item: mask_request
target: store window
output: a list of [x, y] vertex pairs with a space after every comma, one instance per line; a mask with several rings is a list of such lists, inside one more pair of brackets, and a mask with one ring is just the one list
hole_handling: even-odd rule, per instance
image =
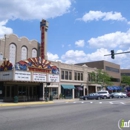
[[58, 88], [52, 88], [52, 94], [54, 99], [57, 98], [58, 98]]
[[7, 93], [7, 97], [10, 97], [10, 86], [8, 86], [6, 87]]

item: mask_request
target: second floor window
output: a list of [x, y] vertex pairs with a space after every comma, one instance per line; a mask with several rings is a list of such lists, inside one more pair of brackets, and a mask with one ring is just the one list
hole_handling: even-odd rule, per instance
[[72, 80], [72, 72], [68, 70], [62, 70], [61, 73], [61, 79], [66, 80]]

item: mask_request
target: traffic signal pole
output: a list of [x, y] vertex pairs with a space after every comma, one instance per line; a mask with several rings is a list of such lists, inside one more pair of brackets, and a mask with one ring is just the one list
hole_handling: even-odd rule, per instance
[[[130, 53], [130, 51], [126, 51], [126, 52], [114, 53], [114, 55], [122, 54], [126, 53]], [[103, 56], [109, 56], [113, 54], [107, 54]]]

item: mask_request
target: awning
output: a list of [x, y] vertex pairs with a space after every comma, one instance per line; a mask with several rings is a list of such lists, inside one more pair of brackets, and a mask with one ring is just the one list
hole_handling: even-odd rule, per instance
[[109, 90], [113, 90], [111, 86], [108, 86], [107, 89]]
[[130, 87], [127, 87], [126, 90], [129, 91], [130, 91]]
[[75, 88], [74, 85], [60, 85], [65, 89], [74, 89]]
[[78, 90], [83, 90], [83, 88], [81, 87], [77, 87]]

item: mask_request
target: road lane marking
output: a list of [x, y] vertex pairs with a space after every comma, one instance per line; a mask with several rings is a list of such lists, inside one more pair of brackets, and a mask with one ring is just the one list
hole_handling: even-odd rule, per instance
[[120, 102], [120, 103], [125, 105], [125, 103], [124, 102]]
[[99, 104], [102, 104], [102, 102], [99, 102]]
[[113, 104], [113, 102], [108, 102], [111, 104]]

